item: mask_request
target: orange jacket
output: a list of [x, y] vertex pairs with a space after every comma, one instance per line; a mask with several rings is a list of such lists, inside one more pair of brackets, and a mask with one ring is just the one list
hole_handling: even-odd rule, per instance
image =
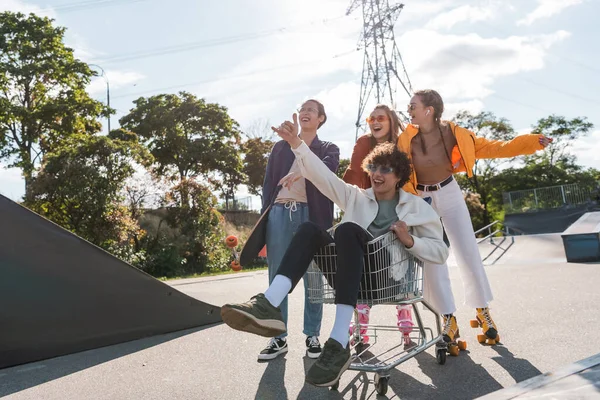
[[[472, 132], [464, 128], [458, 126], [451, 122], [448, 122], [452, 132], [456, 138], [457, 144], [453, 149], [451, 158], [455, 173], [462, 172], [466, 172], [469, 177], [473, 176], [473, 168], [477, 159], [508, 158], [523, 155], [532, 154], [536, 151], [544, 148], [539, 142], [539, 138], [544, 135], [538, 134], [534, 134], [520, 135], [508, 141], [492, 140], [477, 136]], [[406, 152], [410, 159], [411, 155], [411, 141], [418, 132], [418, 128], [410, 123], [406, 129], [402, 132], [398, 139], [398, 146], [399, 150]], [[403, 188], [406, 191], [417, 194], [416, 186], [417, 182], [416, 172], [413, 170], [410, 180]]]
[[373, 148], [371, 148], [372, 142], [372, 136], [368, 134], [366, 135], [360, 136], [355, 144], [349, 165], [342, 178], [346, 183], [355, 185], [363, 189], [371, 188], [371, 183], [368, 175], [361, 167], [363, 161]]

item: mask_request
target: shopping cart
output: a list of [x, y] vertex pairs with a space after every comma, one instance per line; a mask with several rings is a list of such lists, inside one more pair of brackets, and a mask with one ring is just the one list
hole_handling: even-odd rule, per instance
[[[375, 373], [375, 386], [378, 393], [383, 395], [387, 392], [390, 370], [436, 344], [436, 356], [438, 363], [444, 364], [446, 360], [447, 346], [442, 339], [442, 330], [440, 317], [423, 298], [423, 266], [421, 261], [412, 256], [399, 241], [393, 231], [368, 242], [365, 251], [365, 265], [358, 298], [358, 304], [366, 304], [371, 307], [378, 304], [397, 305], [412, 305], [415, 324], [406, 335], [401, 334], [397, 326], [361, 325], [358, 313], [355, 311], [354, 326], [351, 340], [353, 359], [349, 369]], [[335, 278], [337, 266], [336, 244], [329, 244], [321, 249], [315, 256], [308, 270], [309, 290], [309, 300], [314, 303], [335, 303]], [[383, 331], [395, 331], [400, 339], [397, 344], [384, 351], [373, 353], [377, 343], [378, 333]], [[424, 326], [417, 303], [422, 303], [425, 309], [434, 314], [436, 334], [431, 328]], [[372, 340], [367, 345], [362, 342], [362, 338], [366, 331]], [[331, 387], [335, 390], [339, 387], [339, 381]]]

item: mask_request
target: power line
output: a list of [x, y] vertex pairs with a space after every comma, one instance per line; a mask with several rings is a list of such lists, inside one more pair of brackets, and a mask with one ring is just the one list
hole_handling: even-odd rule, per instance
[[128, 4], [149, 1], [147, 0], [98, 0], [94, 1], [86, 1], [71, 3], [44, 8], [43, 11], [59, 11], [63, 13], [90, 9], [115, 5], [124, 4], [122, 5]]
[[343, 53], [339, 53], [329, 58], [317, 60], [312, 60], [299, 63], [289, 64], [263, 69], [252, 71], [248, 73], [218, 78], [213, 78], [199, 81], [191, 82], [159, 88], [151, 89], [143, 91], [122, 94], [116, 96], [112, 96], [113, 99], [118, 98], [141, 96], [149, 93], [162, 92], [193, 86], [209, 83], [237, 79], [277, 70], [291, 68], [306, 65], [312, 65], [324, 62], [329, 60], [343, 57], [358, 51], [357, 48]]
[[202, 41], [195, 42], [179, 45], [168, 46], [160, 48], [146, 50], [138, 52], [131, 52], [126, 54], [114, 56], [94, 61], [105, 65], [108, 64], [140, 59], [195, 50], [201, 48], [217, 46], [262, 38], [274, 35], [287, 33], [304, 27], [313, 25], [316, 23], [326, 23], [342, 19], [344, 15], [337, 17], [317, 20], [289, 27], [282, 27], [261, 31]]

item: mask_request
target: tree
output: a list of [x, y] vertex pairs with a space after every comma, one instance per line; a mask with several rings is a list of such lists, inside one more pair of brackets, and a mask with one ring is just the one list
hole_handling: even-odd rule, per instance
[[569, 150], [573, 143], [579, 138], [586, 135], [593, 128], [593, 124], [587, 121], [586, 117], [577, 117], [570, 120], [562, 116], [552, 115], [548, 117], [540, 119], [533, 128], [532, 133], [537, 134], [541, 134], [553, 138], [553, 142], [548, 146], [544, 152], [539, 152], [526, 158], [526, 165], [544, 165], [545, 173], [546, 186], [560, 184], [555, 182], [557, 178], [557, 168], [565, 170], [573, 169], [577, 169], [576, 160], [576, 156], [570, 153]]
[[145, 149], [135, 142], [113, 139], [109, 136], [97, 136], [77, 135], [65, 140], [55, 152], [47, 154], [37, 178], [31, 185], [31, 208], [54, 222], [97, 245], [113, 251], [119, 244], [127, 244], [132, 235], [139, 229], [135, 220], [129, 217], [126, 208], [121, 205], [122, 200], [121, 193], [126, 181], [134, 172], [132, 161], [142, 162], [146, 155]]
[[[240, 181], [240, 135], [237, 122], [228, 115], [226, 108], [215, 103], [209, 103], [187, 92], [180, 92], [179, 95], [171, 94], [163, 94], [146, 98], [140, 98], [134, 101], [135, 107], [130, 113], [119, 120], [121, 126], [137, 134], [148, 147], [155, 160], [154, 172], [158, 175], [165, 176], [171, 180], [181, 182], [191, 178], [202, 177], [216, 184], [224, 185], [228, 187]], [[187, 201], [187, 196], [183, 193], [182, 201]]]
[[[228, 255], [223, 243], [224, 234], [221, 227], [224, 220], [216, 209], [217, 201], [210, 188], [191, 180], [184, 180], [171, 189], [167, 196], [167, 222], [172, 227], [177, 227], [180, 234], [174, 243], [184, 261], [183, 266], [184, 273], [201, 273], [207, 269], [222, 268], [228, 267], [227, 263]], [[188, 202], [184, 203], [182, 196], [188, 196]]]
[[94, 73], [87, 64], [75, 58], [72, 49], [65, 46], [63, 40], [66, 29], [53, 26], [54, 20], [20, 13], [4, 12], [0, 14], [0, 106], [0, 159], [9, 161], [11, 167], [21, 168], [25, 183], [25, 200], [29, 198], [30, 188], [35, 175], [36, 167], [41, 161], [43, 156], [55, 150], [57, 145], [73, 134], [90, 134], [100, 131], [101, 125], [97, 118], [111, 112], [100, 103], [90, 98], [85, 89]]
[[339, 165], [337, 171], [336, 170], [336, 174], [341, 180], [343, 177], [343, 176], [347, 169], [350, 164], [350, 159], [340, 159]]
[[[483, 226], [488, 225], [491, 221], [492, 208], [489, 203], [491, 187], [490, 184], [491, 180], [498, 171], [502, 163], [506, 161], [501, 159], [477, 159], [473, 168], [473, 177], [469, 179], [465, 176], [459, 176], [457, 180], [463, 189], [472, 192], [478, 193], [480, 196], [479, 200], [483, 208]], [[478, 136], [491, 140], [511, 140], [514, 136], [514, 130], [507, 120], [503, 118], [497, 118], [493, 113], [487, 112], [481, 112], [475, 115], [465, 111], [461, 111], [455, 116], [454, 121], [456, 124], [473, 132]]]
[[263, 183], [269, 156], [274, 143], [270, 140], [259, 137], [254, 138], [250, 138], [243, 144], [244, 160], [243, 170], [246, 176], [246, 183], [249, 193], [255, 195], [260, 196], [262, 201], [262, 187]]

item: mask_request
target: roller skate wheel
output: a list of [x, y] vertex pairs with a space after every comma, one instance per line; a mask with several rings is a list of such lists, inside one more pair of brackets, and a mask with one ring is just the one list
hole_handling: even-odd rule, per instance
[[451, 356], [458, 356], [460, 351], [459, 347], [456, 345], [452, 345], [448, 347], [448, 351]]
[[367, 335], [363, 335], [362, 338], [361, 342], [364, 344], [370, 343], [369, 342], [369, 336]]
[[484, 334], [478, 334], [477, 337], [478, 342], [482, 344], [485, 343], [488, 339], [486, 335]]
[[467, 342], [465, 341], [458, 341], [457, 344], [459, 349], [463, 351], [467, 349]]
[[436, 357], [437, 361], [440, 365], [444, 365], [446, 361], [446, 349], [437, 349], [436, 353]]
[[478, 320], [470, 320], [470, 326], [473, 328], [478, 328], [480, 325]]
[[486, 344], [490, 345], [494, 345], [496, 344], [496, 340], [494, 339], [489, 339], [489, 338], [486, 340]]

